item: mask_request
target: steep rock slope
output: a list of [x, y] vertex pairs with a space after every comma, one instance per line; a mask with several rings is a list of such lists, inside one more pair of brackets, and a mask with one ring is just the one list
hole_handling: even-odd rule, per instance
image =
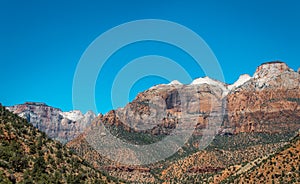
[[227, 97], [227, 108], [228, 118], [224, 126], [235, 133], [244, 132], [263, 132], [274, 133], [295, 131], [299, 129], [300, 121], [300, 74], [290, 69], [284, 62], [269, 62], [263, 64], [257, 68], [252, 78], [242, 85], [236, 88], [229, 93]]
[[169, 135], [182, 119], [185, 118], [191, 123], [196, 125], [196, 130], [195, 134], [201, 135], [201, 131], [208, 126], [212, 126], [216, 120], [223, 121], [218, 133], [226, 133], [237, 134], [243, 132], [257, 132], [272, 133], [296, 131], [300, 128], [300, 74], [292, 70], [283, 62], [276, 61], [265, 63], [258, 67], [252, 78], [244, 73], [234, 84], [230, 85], [211, 79], [207, 77], [195, 79], [190, 85], [183, 85], [177, 81], [164, 85], [164, 84], [155, 86], [137, 95], [135, 99], [124, 107], [111, 111], [98, 120], [105, 124], [116, 126], [122, 126], [125, 130], [138, 132], [149, 133], [153, 135]]
[[29, 122], [35, 127], [44, 132], [50, 137], [63, 143], [65, 143], [73, 139], [77, 136], [84, 131], [85, 128], [91, 124], [91, 121], [97, 116], [93, 112], [89, 111], [84, 115], [79, 111], [62, 112], [60, 109], [49, 106], [44, 103], [30, 102], [26, 102], [26, 103], [9, 107], [7, 107], [8, 110], [24, 118]]

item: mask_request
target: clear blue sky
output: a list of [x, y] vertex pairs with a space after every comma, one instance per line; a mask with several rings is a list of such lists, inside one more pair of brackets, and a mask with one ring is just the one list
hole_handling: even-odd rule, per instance
[[[81, 56], [90, 43], [102, 33], [113, 27], [126, 22], [141, 19], [160, 19], [169, 20], [184, 25], [199, 34], [208, 44], [218, 59], [221, 66], [227, 83], [233, 83], [240, 74], [247, 73], [252, 75], [258, 65], [265, 61], [280, 60], [284, 61], [295, 70], [300, 66], [300, 1], [294, 0], [287, 1], [265, 0], [247, 0], [243, 1], [223, 0], [204, 1], [199, 0], [189, 1], [138, 0], [118, 1], [113, 0], [101, 1], [36, 1], [30, 0], [26, 1], [2, 0], [0, 4], [0, 102], [4, 105], [12, 105], [22, 103], [26, 101], [41, 101], [66, 111], [72, 109], [72, 83], [76, 66]], [[113, 79], [113, 75], [121, 66], [112, 61], [104, 76], [98, 78], [96, 89], [97, 112], [106, 112], [111, 108], [109, 88]], [[157, 77], [149, 77], [139, 80], [130, 91], [130, 100], [139, 92], [146, 89], [155, 84], [167, 81]], [[145, 43], [139, 53], [133, 51], [122, 55], [123, 50], [115, 60], [119, 60], [125, 55], [131, 58], [145, 54], [159, 53], [161, 47], [155, 47], [155, 43]], [[192, 65], [187, 65], [193, 78], [202, 77], [204, 73], [195, 70]], [[86, 111], [90, 107], [81, 107], [81, 110]], [[171, 53], [176, 58], [176, 53]]]

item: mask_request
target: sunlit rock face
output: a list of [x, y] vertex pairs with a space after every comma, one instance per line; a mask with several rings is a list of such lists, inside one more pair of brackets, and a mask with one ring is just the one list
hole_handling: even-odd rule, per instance
[[[299, 128], [300, 110], [299, 102], [300, 96], [300, 74], [289, 67], [283, 62], [276, 61], [262, 64], [256, 70], [252, 77], [247, 74], [241, 75], [237, 81], [229, 85], [207, 77], [195, 79], [191, 84], [183, 84], [177, 81], [173, 81], [168, 84], [163, 84], [157, 85], [137, 95], [135, 99], [124, 107], [111, 111], [98, 120], [104, 123], [110, 125], [122, 126], [129, 131], [145, 132], [155, 134], [170, 134], [176, 127], [183, 117], [192, 124], [195, 124], [196, 128], [195, 134], [201, 135], [201, 130], [209, 126], [214, 126], [209, 123], [219, 120], [222, 115], [220, 128], [218, 133], [223, 133], [258, 132], [279, 133], [277, 132], [291, 131]], [[223, 115], [221, 110], [226, 111]]]
[[228, 113], [228, 118], [226, 126], [233, 128], [235, 133], [244, 132], [264, 132], [275, 133], [292, 131], [299, 129], [300, 111], [300, 74], [291, 69], [284, 62], [269, 62], [263, 64], [257, 68], [252, 78], [242, 85], [229, 93], [227, 97], [228, 107], [227, 109]]
[[59, 141], [65, 143], [73, 139], [77, 136], [84, 131], [85, 128], [91, 124], [91, 121], [97, 116], [93, 112], [89, 111], [85, 114], [83, 114], [77, 110], [68, 112], [64, 112], [57, 108], [49, 106], [44, 103], [30, 102], [26, 102], [26, 103], [9, 107], [6, 108], [19, 116], [24, 118], [40, 130], [46, 133], [49, 137]]
[[[283, 62], [276, 61], [265, 63], [258, 66], [252, 77], [247, 74], [242, 75], [232, 84], [226, 84], [208, 77], [194, 79], [191, 84], [183, 84], [178, 81], [173, 81], [168, 84], [162, 84], [154, 86], [147, 90], [138, 94], [134, 100], [126, 105], [125, 107], [113, 110], [100, 117], [94, 124], [101, 123], [109, 125], [122, 126], [125, 130], [148, 133], [155, 135], [169, 135], [178, 125], [183, 119], [188, 124], [192, 124], [196, 130], [193, 134], [201, 135], [201, 130], [213, 125], [214, 121], [219, 121], [218, 133], [225, 133], [236, 134], [242, 132], [261, 132], [276, 133], [286, 131], [291, 131], [299, 128], [300, 110], [300, 74], [289, 67]], [[73, 139], [78, 135], [83, 132], [86, 127], [90, 125], [95, 116], [94, 112], [88, 112], [84, 114], [77, 110], [67, 112], [63, 112], [59, 109], [48, 106], [43, 103], [29, 103], [8, 107], [9, 110], [25, 118], [36, 127], [45, 132], [52, 138], [59, 140], [64, 143]]]

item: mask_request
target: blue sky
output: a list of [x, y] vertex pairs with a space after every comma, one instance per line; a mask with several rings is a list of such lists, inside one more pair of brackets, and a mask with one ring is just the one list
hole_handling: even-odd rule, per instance
[[[247, 73], [252, 75], [258, 65], [266, 61], [279, 60], [285, 61], [289, 66], [295, 70], [299, 67], [300, 55], [300, 2], [295, 0], [285, 1], [258, 0], [246, 1], [221, 0], [203, 1], [199, 0], [189, 1], [163, 1], [159, 0], [143, 1], [134, 0], [122, 1], [35, 1], [31, 0], [27, 1], [1, 0], [0, 5], [0, 102], [4, 105], [12, 105], [22, 103], [26, 101], [41, 101], [66, 111], [72, 109], [72, 86], [74, 73], [81, 56], [92, 41], [104, 32], [120, 24], [139, 19], [162, 19], [172, 21], [184, 25], [199, 34], [211, 48], [218, 60], [222, 68], [226, 83], [233, 83], [240, 74]], [[150, 54], [167, 55], [188, 64], [188, 56], [166, 46], [155, 43], [144, 43], [143, 45], [124, 48], [114, 55], [106, 69], [97, 80], [96, 93], [97, 111], [104, 113], [112, 108], [110, 97], [110, 88], [115, 74], [121, 66], [125, 65], [129, 58]], [[139, 92], [144, 90], [155, 84], [168, 82], [164, 79], [150, 75], [138, 81], [130, 90], [129, 101]], [[184, 64], [194, 78], [204, 76], [203, 71], [195, 69], [194, 65]], [[83, 106], [79, 109], [85, 111], [91, 107]]]

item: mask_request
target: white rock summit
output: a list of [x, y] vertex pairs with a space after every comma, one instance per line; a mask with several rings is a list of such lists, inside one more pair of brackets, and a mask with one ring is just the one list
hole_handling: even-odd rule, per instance
[[227, 85], [226, 84], [216, 80], [210, 78], [206, 76], [207, 77], [202, 78], [198, 78], [192, 81], [193, 82], [189, 85], [201, 85], [206, 84], [218, 87], [223, 91], [223, 96], [227, 94], [229, 92], [227, 88]]
[[254, 79], [261, 78], [268, 78], [276, 76], [284, 72], [293, 72], [293, 69], [289, 68], [286, 63], [279, 61], [274, 61], [270, 62], [267, 62], [262, 64], [258, 67], [257, 68], [253, 76]]
[[26, 102], [26, 103], [8, 107], [6, 107], [7, 109], [21, 117], [25, 118], [29, 122], [35, 127], [44, 132], [50, 137], [63, 143], [65, 143], [73, 139], [83, 132], [86, 127], [88, 127], [96, 116], [93, 112], [89, 111], [83, 115], [79, 110], [68, 111], [70, 112], [64, 112], [57, 108], [49, 106], [44, 103], [30, 102]]
[[174, 80], [167, 85], [181, 85], [183, 84], [178, 81], [178, 80]]
[[250, 80], [252, 78], [247, 74], [243, 74], [242, 76], [241, 74], [237, 81], [230, 85], [228, 85], [228, 89], [231, 90], [242, 85], [246, 82]]

